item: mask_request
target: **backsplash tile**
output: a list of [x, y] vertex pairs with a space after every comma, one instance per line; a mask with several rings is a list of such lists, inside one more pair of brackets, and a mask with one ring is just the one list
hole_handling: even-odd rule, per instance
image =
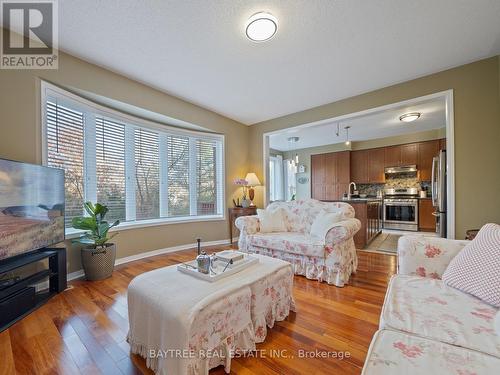
[[376, 196], [380, 190], [383, 194], [383, 189], [390, 188], [411, 188], [415, 187], [421, 190], [426, 190], [429, 195], [430, 189], [430, 182], [420, 182], [417, 178], [411, 177], [413, 178], [399, 178], [387, 179], [385, 184], [357, 184], [357, 188], [360, 194], [366, 194], [370, 196]]

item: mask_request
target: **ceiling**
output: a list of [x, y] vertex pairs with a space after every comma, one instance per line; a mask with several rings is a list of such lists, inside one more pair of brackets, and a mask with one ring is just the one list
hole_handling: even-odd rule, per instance
[[[352, 126], [349, 130], [349, 141], [362, 141], [414, 133], [435, 129], [444, 128], [446, 124], [445, 102], [443, 98], [408, 106], [401, 106], [367, 115], [344, 120], [340, 122], [329, 122], [316, 126], [292, 128], [269, 137], [270, 148], [281, 151], [285, 151], [341, 143], [345, 142], [346, 138], [345, 126]], [[420, 118], [410, 123], [406, 123], [399, 120], [400, 115], [411, 112], [418, 112], [422, 114]], [[299, 137], [299, 141], [292, 144], [287, 140], [291, 137]], [[340, 136], [336, 135], [338, 123], [340, 130]]]
[[[292, 113], [477, 60], [500, 53], [500, 1], [496, 0], [309, 0], [276, 0], [272, 1], [238, 0], [163, 0], [138, 1], [134, 0], [74, 0], [60, 2], [59, 33], [61, 49], [79, 57], [246, 124], [250, 124]], [[255, 43], [245, 38], [244, 25], [249, 16], [259, 11], [268, 11], [278, 18], [279, 28], [276, 36], [267, 42]]]

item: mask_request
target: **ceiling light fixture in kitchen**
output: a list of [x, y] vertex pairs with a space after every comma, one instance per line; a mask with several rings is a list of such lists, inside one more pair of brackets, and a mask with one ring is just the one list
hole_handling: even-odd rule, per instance
[[399, 120], [405, 122], [411, 122], [417, 120], [421, 115], [421, 113], [417, 112], [413, 112], [411, 113], [407, 113], [399, 117]]
[[349, 130], [350, 126], [346, 126], [344, 129], [346, 130], [346, 138], [345, 145], [348, 146], [352, 143], [350, 142], [349, 137]]
[[257, 42], [262, 42], [268, 40], [273, 37], [276, 33], [278, 26], [278, 22], [276, 18], [272, 15], [268, 13], [264, 12], [258, 12], [250, 17], [247, 22], [245, 28], [247, 37], [251, 40]]

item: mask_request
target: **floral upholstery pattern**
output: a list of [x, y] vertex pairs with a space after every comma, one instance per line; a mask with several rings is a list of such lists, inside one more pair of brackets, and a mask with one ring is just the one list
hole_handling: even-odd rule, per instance
[[271, 248], [289, 253], [317, 257], [322, 257], [324, 253], [325, 249], [324, 243], [308, 234], [295, 232], [277, 232], [273, 233], [269, 233], [257, 234], [248, 236], [248, 242], [250, 246], [255, 247]]
[[443, 274], [449, 263], [462, 249], [470, 241], [460, 240], [451, 240], [435, 237], [427, 237], [420, 235], [401, 236], [398, 242], [398, 274], [413, 275], [438, 279], [441, 279]]
[[354, 218], [354, 208], [350, 205], [344, 202], [323, 202], [313, 199], [307, 199], [303, 200], [286, 202], [275, 202], [270, 204], [266, 209], [272, 211], [282, 208], [285, 213], [285, 219], [288, 232], [296, 232], [309, 233], [313, 222], [320, 212], [324, 211], [329, 212], [342, 212], [344, 219]]
[[[283, 209], [288, 232], [270, 233], [260, 233], [258, 216], [247, 216], [237, 218], [236, 225], [240, 231], [238, 244], [241, 251], [269, 256], [292, 262], [294, 273], [341, 287], [347, 283], [351, 274], [357, 270], [357, 257], [353, 237], [361, 226], [359, 220], [355, 219], [353, 207], [343, 202], [322, 202], [312, 199], [289, 202], [275, 202], [269, 205], [267, 209], [272, 210]], [[342, 212], [343, 220], [335, 224], [327, 233], [325, 238], [316, 238], [310, 235], [311, 226], [316, 216], [322, 211], [331, 212]]]
[[272, 328], [276, 321], [282, 321], [289, 315], [290, 311], [295, 311], [295, 303], [292, 295], [293, 283], [293, 273], [291, 268], [287, 268], [281, 270], [267, 278], [263, 278], [250, 286], [251, 290], [251, 315], [256, 344], [264, 341], [267, 334], [267, 327]]
[[[227, 373], [230, 372], [231, 359], [238, 354], [255, 350], [256, 344], [265, 341], [268, 328], [272, 328], [276, 322], [285, 320], [295, 308], [293, 293], [294, 274], [290, 264], [272, 258], [258, 257], [260, 263], [231, 277], [212, 283], [205, 282], [179, 272], [175, 265], [147, 272], [136, 277], [129, 286], [128, 298], [130, 329], [127, 338], [131, 351], [145, 358], [147, 367], [158, 375], [178, 374], [199, 375], [208, 375], [210, 369], [224, 364]], [[152, 351], [161, 353], [154, 355]]]
[[500, 358], [500, 337], [494, 332], [494, 319], [498, 309], [483, 302], [479, 299], [448, 286], [441, 280], [420, 277], [416, 276], [396, 275], [391, 280], [382, 312], [380, 322], [380, 329], [393, 329], [481, 352]]
[[362, 374], [366, 375], [391, 374], [437, 374], [474, 375], [499, 373], [500, 363], [500, 336], [495, 331], [495, 316], [499, 313], [499, 309], [487, 304], [478, 298], [446, 285], [441, 278], [449, 263], [469, 241], [461, 241], [411, 235], [400, 237], [398, 244], [398, 275], [393, 276], [389, 284], [380, 319], [380, 329], [374, 336], [365, 363]]
[[210, 369], [224, 364], [226, 372], [230, 372], [231, 355], [238, 353], [245, 353], [256, 349], [255, 344], [263, 342], [267, 335], [267, 328], [272, 328], [275, 322], [285, 320], [291, 311], [295, 311], [295, 304], [292, 293], [293, 287], [293, 273], [290, 266], [280, 270], [274, 274], [259, 280], [231, 295], [223, 297], [217, 302], [200, 311], [193, 324], [189, 340], [189, 350], [195, 353], [207, 353], [211, 356], [207, 359], [193, 358], [188, 366], [189, 374], [205, 374]]
[[243, 331], [251, 322], [250, 311], [251, 293], [249, 288], [244, 288], [229, 296], [225, 296], [215, 303], [208, 306], [199, 312], [195, 319], [191, 328], [189, 343], [189, 349], [194, 351], [207, 350], [211, 350], [215, 348], [228, 337], [233, 336], [238, 332]]
[[389, 375], [412, 374], [468, 375], [495, 374], [499, 372], [500, 359], [475, 351], [399, 332], [388, 330], [376, 331], [370, 347], [362, 374], [367, 375]]

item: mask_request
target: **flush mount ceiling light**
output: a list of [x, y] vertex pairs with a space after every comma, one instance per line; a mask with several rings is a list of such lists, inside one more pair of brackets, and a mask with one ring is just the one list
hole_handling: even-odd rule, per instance
[[399, 120], [405, 122], [411, 122], [417, 120], [421, 115], [422, 114], [418, 112], [415, 112], [411, 113], [407, 113], [399, 117]]
[[274, 36], [277, 30], [278, 24], [277, 19], [272, 15], [268, 13], [264, 12], [260, 12], [251, 16], [248, 20], [246, 24], [246, 34], [249, 39], [256, 42], [260, 42], [268, 40]]

